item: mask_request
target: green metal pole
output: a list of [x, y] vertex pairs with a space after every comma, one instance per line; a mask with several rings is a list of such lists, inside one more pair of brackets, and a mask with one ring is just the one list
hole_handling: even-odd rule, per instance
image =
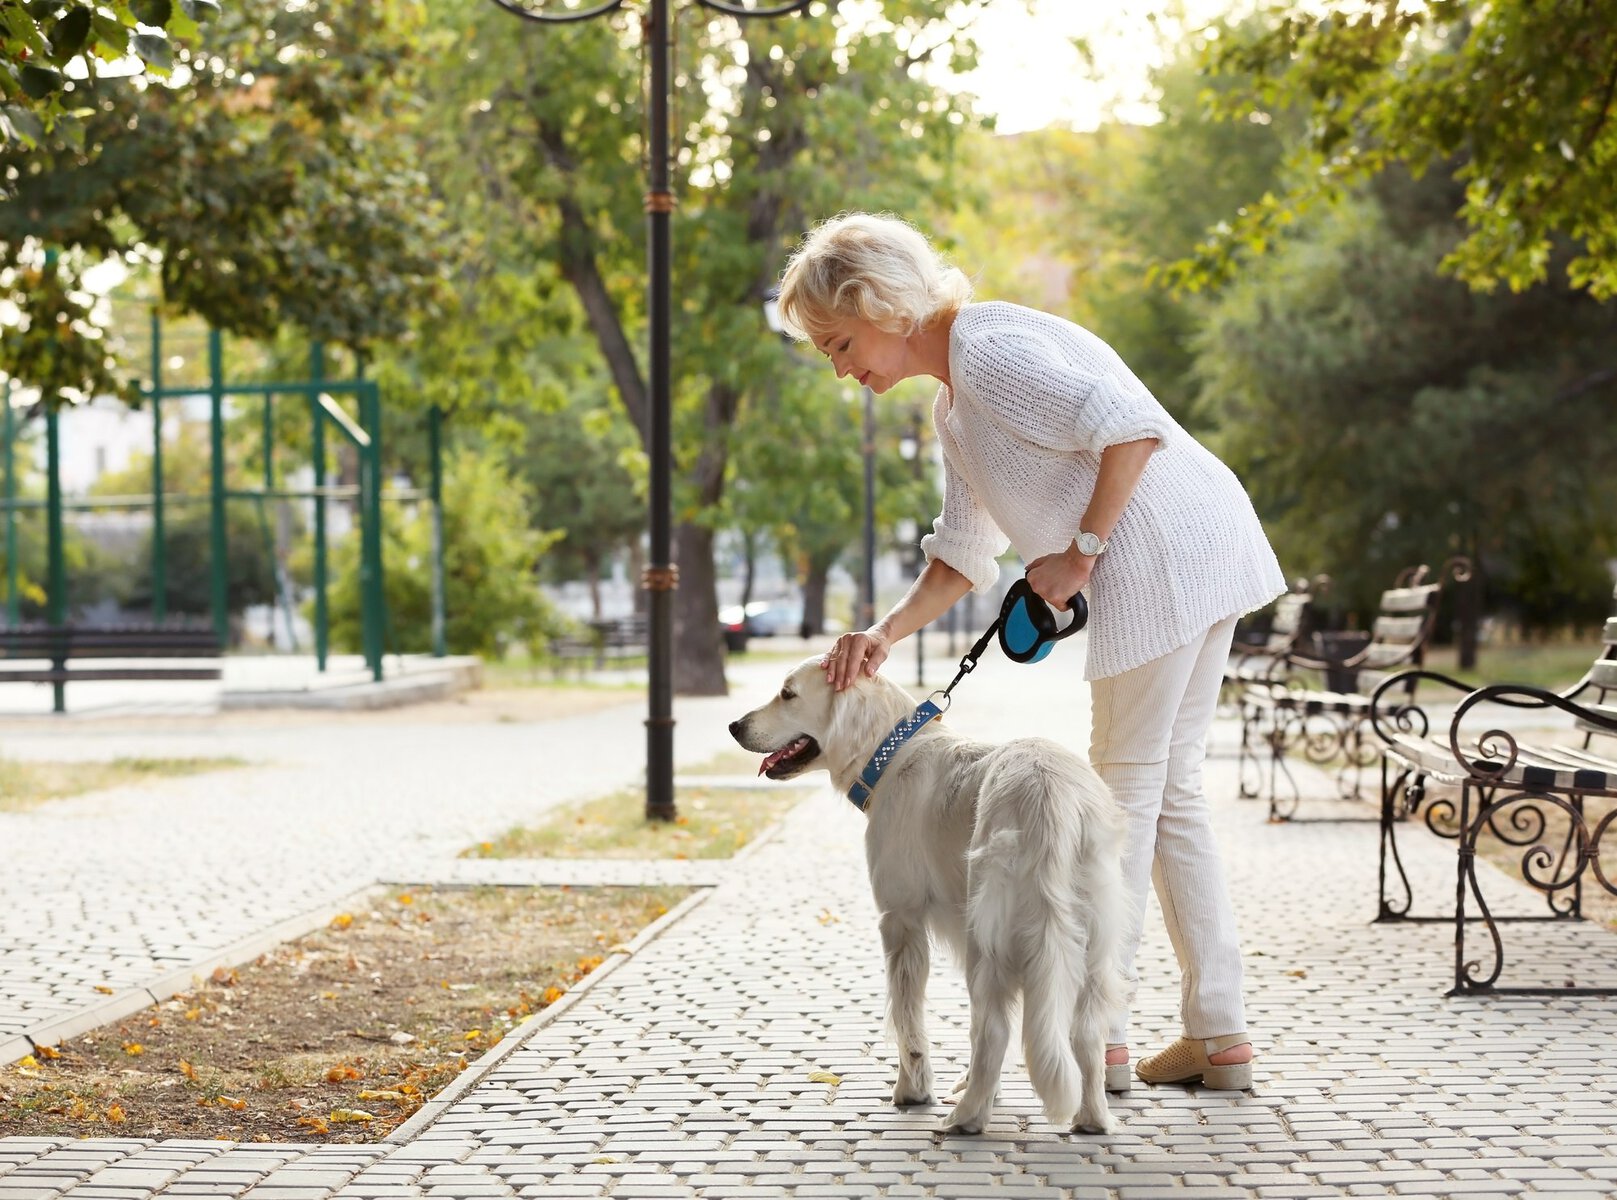
[[6, 559], [6, 609], [8, 626], [16, 626], [20, 621], [20, 602], [18, 582], [18, 543], [16, 525], [15, 433], [16, 425], [12, 402], [13, 382], [8, 376], [4, 400], [4, 445], [6, 521], [5, 551]]
[[164, 495], [162, 408], [160, 396], [162, 385], [161, 336], [160, 314], [155, 305], [151, 313], [151, 338], [153, 447], [152, 452], [153, 529], [152, 538], [152, 610], [154, 622], [166, 620], [166, 541]]
[[221, 647], [228, 646], [228, 550], [226, 530], [225, 465], [224, 459], [222, 333], [216, 327], [209, 332], [211, 466], [210, 494], [211, 508], [210, 533], [211, 602], [213, 625]]
[[311, 383], [316, 385], [310, 396], [312, 427], [311, 438], [315, 488], [318, 493], [314, 501], [314, 532], [315, 552], [314, 571], [315, 605], [314, 632], [318, 672], [324, 673], [327, 668], [329, 631], [328, 624], [328, 598], [326, 498], [323, 493], [326, 484], [325, 419], [318, 402], [319, 388], [324, 376], [323, 344], [317, 341], [312, 344], [310, 354]]
[[429, 410], [428, 423], [430, 462], [430, 478], [432, 554], [431, 585], [433, 655], [440, 658], [446, 656], [444, 530], [442, 494], [442, 410], [435, 405]]
[[[47, 620], [51, 627], [60, 628], [66, 625], [67, 603], [60, 467], [59, 413], [53, 405], [46, 411], [47, 446], [48, 601]], [[53, 683], [53, 708], [56, 713], [65, 713], [65, 685], [58, 681]]]
[[[381, 483], [381, 416], [378, 388], [373, 384], [360, 394], [362, 423], [370, 437], [370, 445], [359, 450], [364, 472], [361, 490], [362, 516], [362, 581], [366, 603], [364, 628], [368, 662], [375, 681], [381, 682], [383, 675], [385, 605], [382, 570]], [[359, 361], [356, 375], [363, 377], [363, 360]]]

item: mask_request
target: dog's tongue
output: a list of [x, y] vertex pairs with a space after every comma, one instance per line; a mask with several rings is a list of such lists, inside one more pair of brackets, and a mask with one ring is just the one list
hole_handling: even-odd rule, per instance
[[766, 756], [759, 768], [759, 776], [763, 774], [806, 744], [807, 738], [799, 738], [788, 745]]

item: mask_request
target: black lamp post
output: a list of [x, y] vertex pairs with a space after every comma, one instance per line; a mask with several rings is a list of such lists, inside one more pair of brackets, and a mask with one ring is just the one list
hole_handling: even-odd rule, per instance
[[[643, 572], [642, 586], [650, 592], [646, 815], [648, 819], [672, 820], [676, 814], [673, 787], [672, 645], [672, 592], [677, 585], [677, 567], [672, 563], [670, 338], [671, 218], [674, 202], [669, 183], [669, 127], [673, 0], [644, 0], [642, 21], [650, 71], [648, 127], [648, 189], [645, 196], [648, 239], [649, 374], [647, 447], [650, 470], [649, 522], [650, 563]], [[623, 7], [625, 0], [606, 0], [583, 7], [571, 7], [563, 0], [492, 0], [495, 4], [519, 17], [543, 23], [565, 23], [605, 16]], [[787, 0], [765, 8], [721, 0], [694, 0], [703, 7], [742, 19], [785, 15], [805, 8], [812, 0]]]

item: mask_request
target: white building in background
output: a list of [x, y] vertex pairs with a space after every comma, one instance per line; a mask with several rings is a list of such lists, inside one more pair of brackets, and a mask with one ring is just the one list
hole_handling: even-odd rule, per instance
[[[117, 398], [101, 397], [85, 404], [63, 409], [59, 419], [60, 441], [60, 475], [64, 496], [84, 497], [94, 482], [107, 473], [127, 470], [135, 459], [152, 453], [152, 417], [149, 406], [134, 410]], [[165, 444], [177, 440], [182, 424], [208, 421], [209, 399], [204, 396], [164, 402], [163, 409]], [[46, 449], [41, 422], [31, 422], [33, 455], [36, 470], [43, 474], [46, 468]]]

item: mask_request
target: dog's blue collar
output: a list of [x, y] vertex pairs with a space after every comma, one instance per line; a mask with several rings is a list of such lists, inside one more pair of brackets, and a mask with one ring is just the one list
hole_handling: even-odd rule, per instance
[[898, 749], [925, 725], [942, 715], [943, 709], [928, 698], [893, 729], [871, 757], [847, 793], [849, 799], [861, 812], [865, 809], [870, 795]]

